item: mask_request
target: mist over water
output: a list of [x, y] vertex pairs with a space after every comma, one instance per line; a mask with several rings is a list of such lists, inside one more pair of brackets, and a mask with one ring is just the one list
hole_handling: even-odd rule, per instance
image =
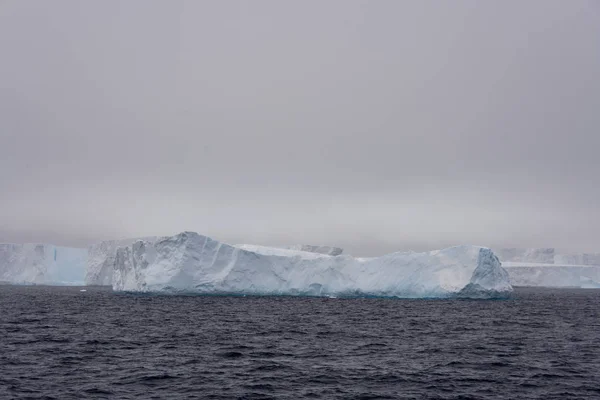
[[460, 399], [563, 399], [567, 398], [596, 399], [600, 396], [600, 384], [597, 372], [600, 368], [600, 290], [518, 289], [510, 301], [473, 301], [264, 297], [148, 296], [116, 294], [105, 288], [47, 287], [0, 286], [0, 398], [39, 398], [54, 399], [111, 398], [305, 399]]

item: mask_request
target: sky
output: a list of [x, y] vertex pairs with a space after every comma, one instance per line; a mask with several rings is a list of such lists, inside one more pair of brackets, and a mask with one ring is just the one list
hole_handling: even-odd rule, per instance
[[402, 250], [424, 251], [463, 243], [495, 247], [555, 247], [569, 251], [600, 251], [600, 3], [594, 0], [552, 0], [356, 1], [352, 0], [162, 1], [143, 0], [47, 1], [0, 0], [0, 242], [40, 242], [81, 247], [100, 240], [195, 231], [229, 243], [339, 245], [351, 254], [367, 256]]

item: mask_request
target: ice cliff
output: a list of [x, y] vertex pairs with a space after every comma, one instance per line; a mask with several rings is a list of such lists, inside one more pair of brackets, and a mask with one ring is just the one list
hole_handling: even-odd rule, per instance
[[139, 241], [117, 250], [113, 273], [113, 287], [115, 291], [173, 293], [284, 295], [337, 296], [442, 297], [505, 297], [512, 291], [507, 272], [502, 268], [498, 259], [490, 249], [473, 246], [462, 246], [424, 253], [394, 253], [375, 258], [356, 258], [349, 256], [335, 256], [288, 249], [279, 249], [257, 246], [232, 246], [192, 232], [183, 233], [151, 242]]
[[92, 245], [88, 247], [88, 254], [87, 263], [85, 267], [85, 285], [111, 286], [112, 282], [113, 270], [117, 249], [122, 246], [127, 246], [139, 240], [151, 241], [157, 239], [154, 237], [147, 237], [145, 238], [136, 238], [117, 240], [105, 241]]
[[83, 285], [87, 252], [86, 248], [73, 248], [56, 246], [48, 244], [0, 244], [0, 282], [14, 284], [74, 285]]

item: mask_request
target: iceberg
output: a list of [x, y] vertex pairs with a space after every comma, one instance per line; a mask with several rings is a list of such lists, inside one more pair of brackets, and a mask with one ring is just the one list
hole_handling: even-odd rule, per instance
[[503, 266], [509, 274], [511, 284], [514, 286], [528, 286], [551, 287], [563, 288], [567, 287], [580, 288], [596, 288], [600, 287], [600, 266], [584, 265], [571, 265], [532, 263], [502, 262]]
[[115, 291], [171, 294], [182, 293], [260, 295], [295, 295], [336, 297], [347, 296], [370, 296], [420, 298], [447, 298], [451, 297], [482, 298], [507, 297], [512, 291], [508, 275], [491, 249], [474, 246], [460, 246], [425, 253], [405, 252], [395, 253], [373, 258], [356, 258], [346, 255], [335, 256], [298, 250], [246, 245], [232, 246], [192, 232], [184, 232], [177, 235], [152, 241], [139, 241], [117, 249], [113, 268], [112, 286]]
[[9, 284], [38, 285], [83, 285], [85, 268], [87, 257], [87, 249], [56, 246], [49, 244], [0, 244], [0, 282]]
[[88, 255], [85, 270], [85, 284], [89, 286], [112, 286], [113, 268], [118, 247], [130, 245], [139, 240], [150, 241], [155, 240], [155, 237], [146, 237], [144, 238], [135, 238], [116, 240], [105, 241], [89, 246], [87, 250]]
[[589, 265], [600, 266], [600, 253], [569, 253], [565, 254], [557, 252], [555, 248], [503, 248], [494, 250], [501, 262], [522, 263], [548, 264], [567, 265]]
[[600, 253], [576, 253], [574, 254], [557, 254], [554, 260], [555, 264], [572, 265], [589, 265], [600, 266]]
[[494, 250], [501, 262], [515, 262], [538, 263], [543, 263], [550, 264], [554, 263], [555, 255], [555, 248], [502, 248], [500, 249]]
[[563, 288], [569, 287], [578, 288], [600, 288], [600, 254], [588, 253], [560, 254], [553, 248], [507, 248], [500, 249], [496, 252], [503, 266], [509, 274], [512, 286], [548, 287]]

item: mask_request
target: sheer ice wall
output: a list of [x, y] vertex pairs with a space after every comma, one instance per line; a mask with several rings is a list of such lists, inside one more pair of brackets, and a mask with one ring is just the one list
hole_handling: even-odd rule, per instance
[[76, 285], [84, 285], [85, 266], [87, 259], [87, 249], [56, 246], [49, 244], [0, 244], [0, 282], [16, 284]]
[[133, 238], [117, 240], [105, 241], [92, 245], [88, 247], [88, 257], [85, 269], [85, 285], [111, 286], [112, 282], [113, 270], [117, 249], [123, 246], [127, 246], [139, 240], [151, 241], [157, 239], [154, 237], [147, 237], [143, 238]]

